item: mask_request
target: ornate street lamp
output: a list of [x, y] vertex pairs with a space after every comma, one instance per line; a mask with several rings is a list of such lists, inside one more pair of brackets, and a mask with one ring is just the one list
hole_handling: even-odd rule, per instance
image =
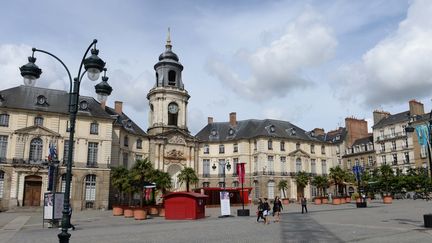
[[[222, 173], [223, 179], [223, 187], [224, 191], [226, 187], [225, 182], [226, 176], [225, 167], [229, 172], [231, 168], [231, 163], [230, 165], [228, 158], [227, 160], [219, 161], [219, 166], [223, 166], [223, 175]], [[215, 162], [212, 167], [213, 170], [217, 170], [215, 169], [217, 168]]]
[[[102, 82], [95, 86], [96, 92], [98, 95], [98, 99], [101, 103], [106, 101], [107, 96], [111, 95], [112, 89], [107, 82], [108, 78], [105, 76], [106, 72], [104, 61], [97, 56], [99, 52], [96, 48], [97, 39], [95, 39], [89, 46], [84, 54], [80, 64], [77, 76], [72, 81], [72, 78], [69, 70], [61, 59], [49, 52], [40, 49], [32, 48], [32, 56], [28, 58], [29, 62], [20, 68], [21, 75], [23, 76], [25, 85], [34, 86], [36, 81], [41, 75], [42, 71], [35, 63], [36, 59], [33, 54], [36, 52], [42, 52], [54, 58], [61, 63], [66, 70], [70, 81], [69, 100], [70, 131], [69, 144], [68, 158], [66, 170], [66, 181], [64, 197], [64, 202], [62, 214], [62, 232], [58, 234], [59, 242], [62, 243], [68, 243], [71, 235], [68, 231], [70, 223], [70, 217], [69, 213], [70, 203], [70, 192], [72, 169], [73, 146], [74, 140], [75, 126], [79, 100], [79, 90], [81, 81], [85, 73], [87, 73], [89, 80], [96, 81], [99, 77], [100, 73], [104, 70], [104, 75], [102, 78]], [[87, 55], [91, 48], [91, 55], [86, 58]], [[85, 70], [82, 74], [81, 72], [83, 65]]]

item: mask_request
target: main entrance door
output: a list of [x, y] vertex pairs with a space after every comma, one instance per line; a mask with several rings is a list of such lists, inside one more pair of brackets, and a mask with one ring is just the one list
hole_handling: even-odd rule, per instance
[[24, 199], [23, 206], [40, 206], [41, 196], [42, 178], [39, 176], [28, 176], [25, 178], [24, 193]]

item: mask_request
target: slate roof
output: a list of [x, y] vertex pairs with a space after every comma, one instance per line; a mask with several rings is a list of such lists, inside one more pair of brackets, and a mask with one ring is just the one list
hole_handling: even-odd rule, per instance
[[371, 128], [376, 129], [381, 128], [386, 126], [395, 124], [403, 122], [408, 122], [410, 118], [410, 113], [409, 111], [406, 111], [392, 115], [387, 116], [389, 117], [384, 118], [377, 123]]
[[[20, 85], [16, 87], [0, 91], [0, 108], [5, 108], [26, 110], [46, 112], [59, 113], [67, 115], [69, 114], [68, 108], [69, 100], [69, 93], [65, 91]], [[85, 96], [80, 96], [79, 102], [87, 101], [89, 107], [85, 110], [79, 110], [77, 116], [97, 117], [100, 118], [113, 119], [108, 113], [103, 110], [99, 102], [97, 102], [94, 98]], [[44, 96], [46, 99], [46, 103], [42, 104], [38, 104], [37, 101], [39, 96]]]
[[115, 117], [114, 125], [116, 126], [120, 126], [122, 127], [129, 132], [136, 135], [146, 136], [147, 134], [131, 119], [124, 113], [120, 114], [122, 115], [117, 114], [113, 108], [106, 106], [105, 111], [113, 117]]
[[[328, 142], [338, 144], [336, 143], [341, 143], [346, 140], [345, 139], [347, 135], [347, 131], [345, 127], [340, 127], [336, 130], [330, 131], [326, 134], [325, 141]], [[339, 135], [339, 140], [338, 138]]]
[[357, 145], [361, 146], [362, 145], [366, 145], [370, 143], [374, 144], [373, 143], [373, 136], [371, 133], [368, 137], [360, 138], [354, 141], [354, 142], [352, 146], [353, 147], [357, 146]]
[[[264, 136], [265, 137], [283, 138], [290, 139], [297, 139], [311, 141], [325, 141], [323, 136], [314, 137], [308, 132], [286, 121], [267, 119], [264, 120], [251, 119], [247, 120], [237, 121], [237, 126], [231, 126], [229, 122], [215, 122], [207, 125], [196, 134], [196, 136], [199, 140], [204, 141], [214, 142], [227, 141], [243, 139], [247, 139]], [[295, 134], [291, 133], [293, 128], [295, 130]]]

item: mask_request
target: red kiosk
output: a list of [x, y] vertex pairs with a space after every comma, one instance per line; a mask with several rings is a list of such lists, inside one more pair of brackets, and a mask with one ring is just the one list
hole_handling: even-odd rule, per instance
[[208, 196], [197, 193], [191, 192], [174, 192], [168, 194], [164, 196], [165, 214], [165, 219], [174, 220], [197, 219], [205, 217], [205, 203]]

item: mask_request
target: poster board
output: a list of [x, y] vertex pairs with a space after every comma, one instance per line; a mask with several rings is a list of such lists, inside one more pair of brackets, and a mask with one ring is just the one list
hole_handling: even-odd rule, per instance
[[46, 220], [50, 220], [61, 219], [62, 217], [62, 213], [64, 202], [64, 193], [56, 193], [46, 192], [48, 193], [44, 193], [44, 202], [43, 219]]
[[223, 216], [232, 214], [230, 212], [230, 196], [228, 191], [221, 191], [220, 194], [220, 203], [221, 215]]

